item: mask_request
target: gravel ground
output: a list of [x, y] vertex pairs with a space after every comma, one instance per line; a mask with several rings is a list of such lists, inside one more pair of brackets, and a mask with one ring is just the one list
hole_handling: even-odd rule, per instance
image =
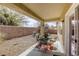
[[4, 41], [1, 45], [0, 43], [0, 56], [16, 56], [20, 54], [31, 46], [36, 43], [35, 37], [34, 39], [30, 34], [29, 36], [19, 37], [20, 38], [15, 38], [8, 40]]

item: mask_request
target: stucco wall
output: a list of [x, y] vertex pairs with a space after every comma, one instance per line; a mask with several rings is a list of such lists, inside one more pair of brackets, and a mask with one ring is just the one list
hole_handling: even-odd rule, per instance
[[64, 34], [65, 35], [64, 38], [64, 45], [65, 53], [68, 57], [70, 54], [70, 50], [71, 52], [70, 47], [70, 16], [74, 14], [75, 10], [75, 8], [79, 5], [75, 3], [73, 4], [72, 5], [68, 11], [65, 15], [65, 21], [64, 26], [65, 24], [64, 31], [65, 31]]

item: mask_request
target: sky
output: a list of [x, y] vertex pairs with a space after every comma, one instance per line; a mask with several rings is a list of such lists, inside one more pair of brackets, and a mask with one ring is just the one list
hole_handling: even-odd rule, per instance
[[24, 27], [35, 27], [39, 26], [40, 23], [34, 19], [29, 17], [24, 17], [26, 18], [22, 21], [26, 22], [24, 25]]
[[[26, 23], [22, 25], [25, 27], [38, 27], [40, 23], [40, 22], [32, 18], [25, 16], [24, 21], [23, 19], [24, 22], [22, 23]], [[56, 22], [46, 22], [46, 25], [47, 23], [49, 27], [53, 26], [51, 25], [56, 26]]]
[[50, 27], [53, 26], [51, 25], [56, 26], [56, 22], [47, 22], [48, 26]]

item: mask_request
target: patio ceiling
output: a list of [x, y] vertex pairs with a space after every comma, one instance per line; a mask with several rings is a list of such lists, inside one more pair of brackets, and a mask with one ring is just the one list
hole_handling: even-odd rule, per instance
[[62, 20], [63, 19], [65, 14], [69, 8], [71, 4], [65, 3], [35, 3], [37, 4], [33, 3], [29, 3], [31, 4], [24, 4], [24, 6], [26, 6], [28, 8], [42, 19], [45, 21], [51, 21], [52, 19], [52, 21], [61, 19]]
[[[36, 19], [39, 19], [44, 21], [62, 21], [64, 19], [65, 14], [69, 8], [72, 5], [71, 3], [14, 3], [13, 5], [14, 5], [14, 6], [10, 6], [10, 4], [9, 4], [10, 8], [12, 8], [12, 9], [14, 8], [15, 9], [21, 13], [25, 14], [26, 15]], [[8, 5], [7, 3], [5, 6]], [[15, 6], [15, 7], [14, 7]]]

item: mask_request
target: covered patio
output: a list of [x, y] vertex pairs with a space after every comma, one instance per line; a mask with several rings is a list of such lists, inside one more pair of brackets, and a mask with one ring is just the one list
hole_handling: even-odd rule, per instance
[[[27, 27], [19, 26], [12, 26], [0, 25], [0, 32], [4, 33], [2, 34], [7, 33], [5, 34], [5, 38], [9, 39], [8, 40], [4, 40], [0, 45], [0, 55], [3, 56], [17, 56], [15, 55], [20, 56], [62, 56], [67, 55], [66, 51], [65, 47], [66, 48], [67, 41], [65, 41], [66, 37], [65, 39], [65, 30], [64, 32], [65, 28], [65, 17], [67, 16], [65, 16], [68, 11], [73, 4], [71, 3], [44, 3], [46, 4], [42, 3], [9, 3], [7, 4], [4, 3], [0, 4], [2, 6], [4, 6], [12, 10], [22, 14], [22, 15], [27, 16], [37, 21], [37, 24], [38, 26], [36, 27], [29, 27], [25, 26]], [[44, 53], [40, 52], [37, 48], [35, 48], [38, 43], [38, 40], [37, 42], [35, 37], [33, 37], [33, 32], [37, 31], [39, 26], [39, 25], [38, 24], [39, 23], [40, 23], [41, 29], [41, 35], [43, 34], [44, 30], [44, 26], [49, 25], [50, 23], [54, 25], [52, 26], [53, 25], [49, 26], [49, 30], [51, 38], [53, 38], [50, 40], [56, 40], [56, 43], [55, 41], [53, 46], [54, 46], [58, 49], [54, 50], [53, 49], [51, 54], [49, 54]], [[24, 19], [26, 20], [23, 20], [23, 23], [26, 22], [24, 21], [29, 19]], [[35, 24], [34, 26], [36, 26]]]

